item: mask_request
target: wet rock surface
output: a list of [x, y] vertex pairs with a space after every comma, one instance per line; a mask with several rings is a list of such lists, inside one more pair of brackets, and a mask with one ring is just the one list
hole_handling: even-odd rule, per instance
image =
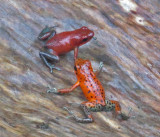
[[[0, 91], [0, 136], [7, 137], [27, 137], [78, 136], [122, 137], [136, 137], [156, 137], [160, 136], [160, 43], [160, 2], [156, 0], [149, 1], [129, 0], [105, 1], [105, 0], [98, 1], [94, 0], [90, 1], [80, 0], [44, 0], [40, 1], [30, 0], [25, 1], [23, 0], [0, 0]], [[55, 71], [51, 75], [48, 69], [43, 63], [39, 57], [39, 51], [43, 49], [43, 43], [36, 38], [45, 25], [51, 26], [58, 25], [56, 28], [57, 33], [76, 29], [82, 26], [86, 26], [94, 31], [97, 40], [93, 40], [79, 48], [79, 57], [91, 60], [94, 69], [97, 69], [100, 61], [104, 62], [103, 72], [99, 75], [99, 79], [102, 83], [105, 89], [107, 99], [114, 99], [120, 102], [123, 112], [127, 113], [130, 106], [132, 108], [131, 117], [128, 121], [122, 121], [113, 117], [112, 113], [100, 112], [92, 113], [96, 122], [89, 124], [81, 124], [77, 123], [71, 118], [67, 118], [68, 114], [62, 107], [69, 106], [77, 115], [84, 116], [78, 107], [70, 104], [79, 104], [85, 100], [80, 88], [74, 89], [76, 90], [68, 95], [61, 96], [59, 95], [47, 94], [46, 90], [50, 87], [62, 88], [69, 87], [77, 81], [73, 71], [74, 60], [73, 51], [65, 55], [60, 57], [60, 62], [55, 64], [62, 69], [62, 71]]]

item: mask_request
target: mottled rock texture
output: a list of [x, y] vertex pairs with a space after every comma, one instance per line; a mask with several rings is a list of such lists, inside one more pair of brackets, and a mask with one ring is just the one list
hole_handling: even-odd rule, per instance
[[[0, 0], [0, 137], [54, 137], [52, 136], [62, 137], [66, 136], [71, 137], [79, 136], [84, 137], [98, 136], [99, 137], [156, 137], [160, 136], [160, 1], [158, 0], [61, 0]], [[43, 63], [39, 57], [39, 51], [43, 49], [43, 43], [36, 39], [38, 35], [45, 25], [53, 26], [57, 24], [56, 33], [75, 29], [83, 26], [87, 26], [95, 32], [95, 36], [98, 40], [92, 40], [88, 43], [80, 48], [79, 53], [79, 57], [91, 60], [94, 68], [97, 68], [100, 61], [104, 62], [103, 72], [99, 75], [99, 79], [104, 86], [107, 98], [118, 100], [122, 107], [123, 112], [127, 113], [130, 106], [133, 110], [129, 121], [122, 121], [113, 117], [112, 113], [100, 112], [92, 114], [96, 122], [89, 124], [81, 124], [77, 123], [71, 118], [67, 118], [68, 114], [62, 107], [69, 106], [77, 115], [84, 116], [78, 107], [70, 104], [75, 103], [81, 104], [85, 99], [79, 87], [73, 92], [68, 95], [61, 96], [46, 93], [47, 86], [61, 88], [70, 87], [76, 80], [73, 70], [73, 51], [61, 57], [60, 63], [56, 63], [63, 71], [55, 71], [51, 75], [48, 69]]]

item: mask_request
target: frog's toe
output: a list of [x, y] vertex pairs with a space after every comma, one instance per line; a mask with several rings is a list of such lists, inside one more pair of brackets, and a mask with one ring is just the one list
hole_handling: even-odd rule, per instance
[[93, 37], [94, 40], [97, 40], [97, 37]]
[[102, 61], [101, 63], [100, 61], [99, 68], [102, 69], [104, 65]]
[[47, 93], [55, 93], [55, 94], [59, 93], [57, 89], [56, 88], [52, 88], [48, 90], [47, 89]]
[[62, 70], [58, 67], [53, 66], [55, 67], [53, 68], [59, 71], [60, 71]]
[[122, 120], [128, 120], [130, 117], [123, 113], [120, 114]]
[[55, 69], [59, 71], [60, 71], [62, 70], [54, 65], [50, 65], [49, 68], [50, 68], [50, 72], [53, 73], [53, 69]]
[[53, 69], [51, 67], [50, 69], [50, 73], [53, 73]]
[[74, 115], [73, 111], [69, 110], [68, 107], [67, 108], [66, 106], [62, 108], [67, 111], [70, 115], [66, 117], [68, 118], [73, 117], [75, 117], [75, 113]]
[[69, 108], [65, 106], [65, 107], [62, 108], [67, 111], [70, 115], [74, 115], [74, 114], [71, 110], [67, 109]]

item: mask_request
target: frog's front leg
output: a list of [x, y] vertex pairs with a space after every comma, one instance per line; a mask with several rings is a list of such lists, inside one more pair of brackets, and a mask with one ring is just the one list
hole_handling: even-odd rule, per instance
[[71, 92], [77, 87], [79, 86], [79, 81], [78, 81], [70, 88], [62, 89], [58, 89], [54, 88], [47, 90], [47, 93], [52, 93], [59, 94], [63, 94]]
[[42, 59], [46, 66], [50, 68], [50, 71], [52, 74], [53, 70], [53, 69], [62, 70], [60, 68], [56, 67], [54, 66], [56, 65], [51, 65], [48, 61], [47, 59], [57, 61], [59, 61], [59, 56], [53, 53], [55, 52], [51, 49], [49, 49], [45, 52], [41, 52], [43, 51], [39, 52], [40, 59], [41, 58]]
[[79, 47], [76, 47], [74, 50], [74, 60], [76, 60], [78, 56], [78, 53]]
[[94, 73], [97, 77], [99, 75], [102, 70], [103, 66], [103, 62], [100, 62], [99, 65], [98, 71], [97, 69]]
[[56, 31], [53, 29], [58, 26], [48, 27], [47, 25], [40, 33], [38, 37], [39, 40], [44, 40], [42, 41], [48, 40], [56, 34]]

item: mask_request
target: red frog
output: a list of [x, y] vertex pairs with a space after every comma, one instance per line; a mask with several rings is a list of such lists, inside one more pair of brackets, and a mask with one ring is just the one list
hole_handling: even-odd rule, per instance
[[96, 112], [99, 111], [110, 111], [115, 110], [117, 116], [119, 114], [123, 120], [127, 120], [129, 117], [122, 113], [121, 112], [121, 108], [119, 102], [118, 102], [114, 100], [106, 100], [105, 97], [105, 91], [101, 83], [97, 78], [96, 76], [101, 70], [103, 65], [101, 63], [100, 68], [100, 70], [95, 72], [94, 72], [92, 68], [91, 63], [89, 60], [84, 60], [80, 58], [78, 59], [76, 59], [74, 68], [76, 76], [77, 76], [77, 81], [71, 88], [65, 89], [60, 89], [58, 90], [55, 88], [48, 90], [48, 92], [52, 92], [56, 94], [63, 94], [68, 93], [72, 91], [77, 87], [80, 86], [85, 96], [88, 101], [86, 101], [82, 103], [81, 104], [82, 109], [83, 109], [86, 116], [86, 118], [80, 118], [75, 115], [66, 107], [65, 108], [73, 117], [77, 122], [86, 123], [94, 122], [91, 114], [90, 111]]
[[86, 27], [84, 26], [78, 29], [72, 31], [68, 31], [57, 34], [56, 35], [56, 30], [55, 32], [54, 27], [50, 27], [46, 26], [41, 32], [38, 37], [39, 41], [40, 40], [46, 41], [45, 46], [46, 52], [39, 52], [39, 54], [44, 63], [50, 68], [50, 72], [52, 73], [54, 68], [55, 69], [60, 70], [59, 68], [52, 65], [47, 61], [50, 60], [54, 60], [59, 61], [59, 55], [65, 54], [66, 53], [72, 50], [74, 50], [74, 57], [75, 61], [78, 55], [78, 50], [79, 46], [80, 46], [86, 43], [91, 40], [94, 35], [94, 32]]

